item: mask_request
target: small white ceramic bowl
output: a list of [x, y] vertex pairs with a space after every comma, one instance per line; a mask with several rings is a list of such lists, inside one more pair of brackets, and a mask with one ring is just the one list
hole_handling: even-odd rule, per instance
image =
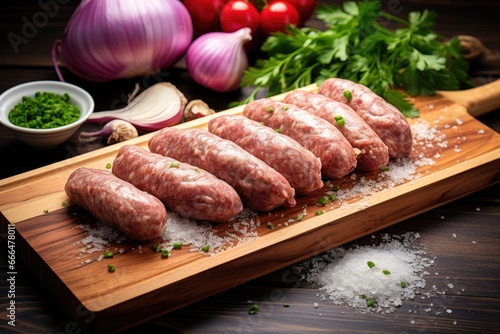
[[[78, 86], [64, 82], [54, 81], [35, 81], [18, 85], [9, 89], [0, 95], [0, 124], [9, 129], [18, 139], [26, 144], [39, 149], [48, 149], [56, 147], [69, 139], [90, 116], [94, 110], [94, 101], [90, 94]], [[70, 103], [76, 106], [80, 109], [80, 118], [75, 122], [60, 127], [48, 129], [35, 129], [22, 127], [15, 125], [9, 121], [8, 114], [17, 104], [21, 102], [23, 96], [27, 96], [34, 97], [36, 92], [50, 92], [61, 95], [67, 93], [70, 97]]]

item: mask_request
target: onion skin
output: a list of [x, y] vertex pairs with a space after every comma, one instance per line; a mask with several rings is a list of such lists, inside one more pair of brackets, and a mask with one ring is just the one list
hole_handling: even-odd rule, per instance
[[232, 91], [239, 87], [244, 72], [248, 67], [248, 58], [243, 46], [244, 44], [252, 39], [250, 28], [245, 27], [233, 32], [210, 32], [200, 36], [194, 41], [188, 49], [186, 55], [186, 65], [189, 74], [194, 81], [203, 86], [217, 92], [227, 92]]
[[[141, 1], [129, 0], [84, 0], [77, 8], [68, 23], [58, 47], [62, 61], [72, 73], [87, 80], [101, 82], [118, 79], [149, 75], [172, 65], [185, 53], [193, 38], [193, 25], [189, 13], [181, 1], [177, 0], [149, 0], [145, 3]], [[53, 51], [53, 62], [56, 67], [56, 61]], [[64, 81], [61, 76], [58, 71], [60, 79]]]

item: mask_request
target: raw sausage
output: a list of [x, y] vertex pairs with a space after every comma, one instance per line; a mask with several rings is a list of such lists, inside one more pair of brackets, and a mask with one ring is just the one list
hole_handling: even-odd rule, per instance
[[355, 168], [357, 163], [354, 150], [347, 140], [343, 136], [332, 124], [293, 105], [279, 102], [269, 98], [264, 98], [248, 103], [243, 111], [243, 115], [258, 122], [262, 122], [266, 125], [274, 129], [279, 129], [282, 133], [291, 137], [318, 157], [321, 161], [323, 175], [328, 178], [340, 178], [348, 174]]
[[321, 162], [317, 157], [292, 138], [278, 133], [272, 129], [248, 118], [240, 115], [225, 115], [214, 118], [208, 122], [208, 127], [209, 131], [221, 137], [232, 141], [253, 155], [265, 162], [284, 176], [295, 190], [296, 194], [307, 194], [323, 187], [323, 182], [321, 178]]
[[[317, 92], [340, 102], [345, 103], [354, 109], [378, 135], [387, 146], [390, 158], [397, 158], [409, 156], [412, 150], [412, 136], [411, 129], [407, 121], [401, 112], [365, 86], [346, 79], [331, 78], [324, 81], [319, 88]], [[352, 98], [349, 100], [343, 95], [348, 90], [351, 94]]]
[[108, 171], [81, 167], [72, 172], [65, 185], [65, 190], [71, 201], [93, 214], [100, 222], [110, 225], [120, 230], [131, 239], [142, 241], [150, 240], [162, 236], [164, 226], [167, 220], [167, 212], [163, 203], [152, 195], [140, 190], [131, 184], [117, 177]]
[[364, 171], [373, 171], [379, 169], [388, 163], [389, 159], [388, 148], [380, 138], [374, 131], [352, 108], [345, 104], [336, 101], [323, 95], [300, 90], [295, 90], [286, 95], [283, 102], [295, 105], [317, 116], [326, 120], [337, 128], [344, 136], [354, 148], [359, 150], [357, 157], [357, 168]]
[[197, 166], [211, 173], [230, 184], [237, 192], [242, 200], [243, 204], [249, 208], [260, 211], [268, 211], [282, 205], [289, 206], [295, 206], [296, 202], [294, 198], [295, 194], [294, 190], [283, 176], [261, 160], [246, 151], [231, 141], [221, 138], [207, 131], [199, 129], [189, 129], [163, 128], [149, 140], [148, 144], [151, 151]]
[[112, 172], [121, 179], [131, 183], [138, 188], [151, 194], [160, 199], [168, 208], [184, 217], [191, 219], [219, 222], [224, 222], [238, 214], [243, 210], [243, 205], [237, 193], [230, 185], [204, 170], [186, 163], [180, 162], [174, 159], [157, 154], [149, 152], [137, 146], [131, 145], [121, 147], [113, 163]]

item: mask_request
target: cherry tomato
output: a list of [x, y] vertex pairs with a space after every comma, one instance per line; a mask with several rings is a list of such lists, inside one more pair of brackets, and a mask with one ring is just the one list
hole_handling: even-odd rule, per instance
[[296, 8], [292, 6], [289, 2], [285, 1], [278, 0], [268, 3], [270, 4], [261, 10], [260, 15], [260, 26], [265, 35], [270, 35], [271, 33], [280, 31], [282, 32], [286, 32], [286, 26], [291, 25], [300, 26], [300, 17], [298, 12]]
[[259, 13], [255, 7], [250, 3], [246, 1], [242, 0], [231, 0], [223, 6], [221, 12], [220, 16], [220, 20], [222, 31], [227, 32], [232, 32], [240, 29], [244, 27], [248, 27], [252, 30], [252, 34], [254, 34], [258, 31], [259, 27]]
[[288, 2], [293, 6], [296, 8], [299, 13], [301, 24], [302, 24], [310, 18], [314, 12], [316, 7], [316, 0], [285, 0]]
[[230, 0], [184, 0], [184, 4], [191, 16], [194, 30], [198, 33], [201, 34], [214, 31], [221, 31], [220, 22], [219, 18], [221, 10], [225, 3], [226, 3]]

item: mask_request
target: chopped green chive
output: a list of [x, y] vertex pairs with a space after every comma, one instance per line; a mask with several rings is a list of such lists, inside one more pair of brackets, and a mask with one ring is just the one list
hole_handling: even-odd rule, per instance
[[382, 168], [381, 166], [381, 171], [384, 171], [385, 172], [390, 170], [391, 169], [387, 166], [383, 166]]
[[209, 252], [210, 248], [210, 246], [208, 245], [206, 245], [202, 247], [201, 250], [205, 252]]
[[368, 261], [367, 264], [370, 269], [374, 267], [375, 267], [375, 266], [374, 262], [370, 261]]
[[284, 106], [281, 108], [285, 111], [286, 111], [290, 108], [288, 106]]
[[336, 194], [332, 194], [330, 197], [330, 200], [335, 201], [337, 199], [337, 195]]
[[337, 185], [333, 187], [332, 190], [332, 191], [337, 192], [339, 190], [339, 186]]
[[383, 270], [384, 275], [390, 275], [391, 274], [389, 270]]
[[288, 308], [290, 305], [288, 303], [284, 303], [283, 306], [284, 308]]
[[152, 246], [152, 248], [156, 253], [158, 251], [159, 245], [158, 243], [154, 243]]
[[258, 305], [257, 304], [253, 304], [249, 309], [248, 314], [250, 315], [254, 315], [258, 313], [259, 309]]
[[103, 258], [112, 258], [114, 257], [114, 253], [111, 251], [105, 251], [103, 254]]
[[169, 249], [163, 249], [165, 248], [161, 249], [161, 257], [166, 258], [168, 258], [170, 254], [168, 250]]
[[66, 207], [67, 206], [67, 202], [65, 201], [64, 200], [61, 204], [62, 207]]
[[274, 229], [274, 224], [270, 222], [269, 223], [268, 221], [267, 226], [269, 229]]
[[302, 219], [306, 216], [305, 215], [301, 213], [301, 214], [298, 215], [295, 220], [298, 221], [304, 220]]
[[328, 197], [324, 196], [323, 196], [319, 198], [318, 197], [317, 203], [324, 206], [328, 204]]
[[48, 209], [44, 209], [43, 211], [44, 213], [48, 213], [50, 211]]
[[174, 162], [170, 164], [169, 167], [170, 168], [177, 168], [181, 165], [178, 163]]
[[404, 288], [408, 287], [407, 286], [406, 282], [404, 281], [401, 282], [401, 287]]
[[176, 249], [181, 249], [183, 245], [183, 243], [181, 242], [174, 242], [173, 244], [173, 248]]
[[367, 307], [373, 307], [375, 303], [374, 299], [367, 299], [366, 301]]
[[268, 113], [273, 113], [274, 109], [271, 107], [267, 107], [266, 110]]
[[106, 169], [111, 169], [112, 166], [111, 163], [107, 163], [106, 165]]
[[278, 128], [275, 130], [276, 132], [281, 134], [282, 133], [281, 129]]
[[344, 97], [349, 101], [352, 100], [352, 93], [348, 90], [347, 90], [343, 92]]
[[321, 215], [325, 213], [323, 210], [319, 210], [315, 212], [316, 217], [317, 216]]
[[108, 272], [115, 272], [115, 266], [111, 264], [108, 264]]
[[340, 126], [344, 126], [345, 124], [344, 118], [341, 116], [335, 116], [335, 120], [338, 125]]

